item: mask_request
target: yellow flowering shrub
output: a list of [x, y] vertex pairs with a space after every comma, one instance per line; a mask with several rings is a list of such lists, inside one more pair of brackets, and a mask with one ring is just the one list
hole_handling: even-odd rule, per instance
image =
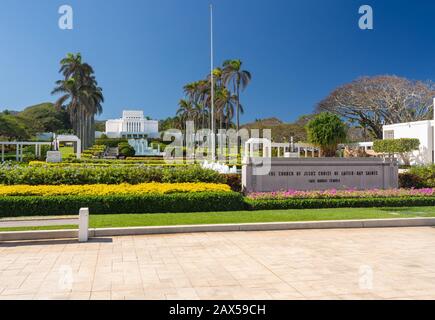
[[208, 191], [215, 192], [231, 192], [230, 186], [225, 184], [203, 183], [144, 183], [135, 185], [126, 184], [112, 185], [101, 184], [87, 185], [62, 185], [58, 186], [46, 185], [29, 186], [31, 185], [11, 185], [13, 186], [0, 185], [0, 197], [9, 196], [45, 196], [68, 195], [94, 195], [98, 196], [105, 195], [122, 195], [133, 194], [137, 195], [149, 193], [158, 193], [162, 194], [175, 193], [198, 192], [204, 192]]

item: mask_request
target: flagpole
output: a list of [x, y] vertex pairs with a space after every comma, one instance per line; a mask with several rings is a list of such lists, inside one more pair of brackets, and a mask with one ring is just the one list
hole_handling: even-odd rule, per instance
[[215, 159], [215, 137], [214, 104], [214, 76], [213, 72], [214, 68], [213, 37], [213, 6], [214, 5], [210, 4], [210, 62], [211, 68], [210, 72], [211, 80], [211, 145], [212, 151], [211, 149], [212, 160], [214, 163]]

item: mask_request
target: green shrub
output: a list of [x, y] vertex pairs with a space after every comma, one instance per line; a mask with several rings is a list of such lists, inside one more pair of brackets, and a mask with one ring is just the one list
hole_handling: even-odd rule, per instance
[[435, 205], [435, 197], [413, 197], [408, 197], [375, 198], [356, 198], [324, 199], [315, 198], [311, 199], [297, 199], [273, 200], [255, 200], [246, 198], [245, 201], [249, 210], [275, 210], [298, 209], [314, 209], [329, 208], [376, 207], [397, 207], [420, 206], [431, 206]]
[[409, 189], [413, 188], [415, 189], [419, 189], [427, 187], [427, 185], [426, 185], [421, 177], [415, 174], [411, 173], [402, 173], [400, 174], [399, 175], [399, 188]]
[[408, 173], [419, 177], [424, 187], [435, 187], [435, 166], [433, 163], [432, 165], [420, 166], [415, 166], [410, 169]]
[[118, 143], [119, 154], [126, 157], [131, 157], [135, 155], [135, 150], [130, 144], [123, 142], [119, 144]]
[[212, 170], [204, 169], [198, 166], [180, 167], [170, 167], [164, 168], [144, 166], [73, 166], [69, 167], [47, 166], [30, 166], [6, 164], [0, 166], [0, 184], [11, 185], [23, 184], [34, 185], [59, 185], [64, 184], [68, 185], [97, 184], [114, 184], [127, 183], [134, 184], [150, 182], [202, 182], [225, 183], [225, 178], [218, 173]]
[[134, 213], [160, 213], [230, 211], [244, 210], [245, 206], [242, 195], [234, 192], [199, 192], [195, 193], [152, 194], [129, 196], [68, 196], [46, 197], [35, 197], [31, 196], [21, 197], [0, 197], [0, 217], [36, 216], [39, 215], [47, 216], [54, 215], [77, 215], [81, 207], [89, 207], [91, 214], [111, 214]]
[[232, 190], [233, 191], [237, 192], [241, 192], [242, 187], [241, 184], [241, 175], [239, 174], [225, 174], [224, 176], [226, 180], [226, 184], [230, 186]]
[[195, 182], [226, 183], [226, 179], [216, 171], [207, 169], [204, 169], [199, 166], [192, 166], [187, 168], [173, 168], [165, 170], [161, 182], [168, 183], [176, 183]]

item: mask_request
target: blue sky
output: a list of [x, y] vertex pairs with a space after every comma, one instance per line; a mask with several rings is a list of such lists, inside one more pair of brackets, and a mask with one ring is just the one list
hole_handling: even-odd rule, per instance
[[[159, 119], [174, 115], [184, 84], [204, 77], [209, 69], [209, 53], [208, 0], [0, 0], [0, 109], [20, 110], [27, 106], [56, 99], [50, 93], [58, 77], [59, 61], [67, 52], [81, 52], [87, 62], [93, 65], [105, 95], [104, 113], [99, 119], [118, 118], [123, 109], [143, 109], [147, 115]], [[311, 112], [316, 104], [337, 86], [364, 75], [390, 74], [424, 80], [435, 80], [435, 2], [427, 0], [411, 1], [381, 0], [377, 1], [331, 0], [214, 0], [215, 12], [215, 61], [217, 65], [227, 58], [240, 58], [253, 76], [252, 82], [241, 98], [247, 113], [241, 118], [244, 122], [266, 117], [277, 117], [286, 121], [294, 120], [300, 115]], [[74, 30], [68, 31], [58, 29], [58, 8], [63, 4], [70, 4], [74, 10]], [[374, 12], [374, 30], [359, 30], [358, 25], [358, 8], [364, 4], [372, 5]]]

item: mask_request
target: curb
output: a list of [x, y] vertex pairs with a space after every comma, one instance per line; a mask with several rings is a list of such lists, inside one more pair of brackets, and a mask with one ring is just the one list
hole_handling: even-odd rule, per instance
[[[268, 231], [291, 230], [318, 229], [370, 228], [414, 227], [422, 227], [435, 226], [435, 218], [404, 218], [400, 219], [379, 219], [357, 220], [306, 221], [307, 222], [287, 222], [232, 224], [194, 225], [166, 226], [141, 227], [89, 229], [89, 237], [100, 237], [121, 236], [171, 234], [186, 233], [211, 232], [229, 232], [252, 231]], [[64, 230], [17, 231], [11, 232], [0, 232], [0, 241], [35, 240], [78, 238], [78, 230], [74, 229], [66, 229]]]

